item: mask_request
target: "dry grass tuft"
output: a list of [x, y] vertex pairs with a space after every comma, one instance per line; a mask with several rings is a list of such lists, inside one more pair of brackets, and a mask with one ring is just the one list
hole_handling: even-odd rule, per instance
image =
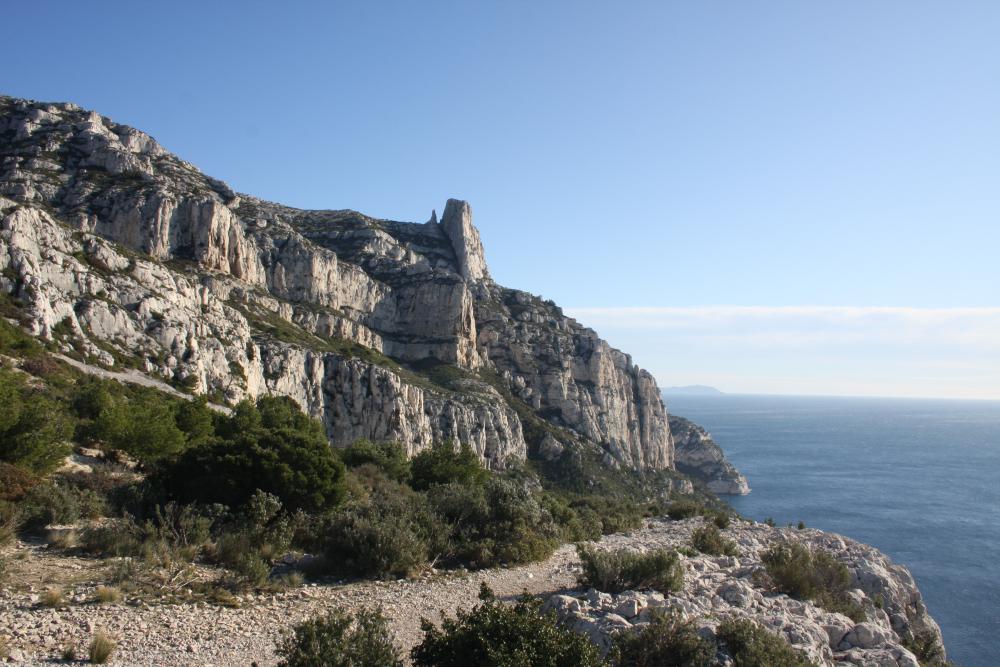
[[42, 605], [51, 608], [56, 608], [61, 606], [65, 603], [63, 590], [57, 586], [52, 586], [54, 587], [47, 588], [41, 596], [40, 601]]
[[95, 594], [98, 602], [107, 604], [120, 602], [122, 599], [122, 593], [120, 589], [113, 587], [101, 585], [97, 587]]
[[109, 660], [116, 647], [115, 643], [108, 635], [100, 631], [96, 633], [89, 646], [88, 653], [89, 661], [93, 664], [104, 664]]

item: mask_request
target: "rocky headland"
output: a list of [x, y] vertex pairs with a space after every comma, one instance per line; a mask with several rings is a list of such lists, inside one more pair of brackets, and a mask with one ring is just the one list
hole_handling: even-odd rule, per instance
[[744, 495], [750, 493], [750, 487], [746, 478], [727, 460], [723, 451], [705, 429], [682, 417], [670, 414], [669, 423], [675, 446], [675, 462], [677, 470], [703, 483], [713, 493], [727, 495]]

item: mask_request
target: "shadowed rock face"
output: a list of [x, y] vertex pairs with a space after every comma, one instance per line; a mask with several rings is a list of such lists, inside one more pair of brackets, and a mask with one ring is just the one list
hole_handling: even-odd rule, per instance
[[106, 365], [125, 364], [230, 402], [268, 392], [289, 395], [325, 424], [332, 443], [343, 446], [358, 438], [398, 439], [414, 453], [441, 437], [469, 443], [494, 468], [525, 457], [529, 445], [514, 400], [561, 429], [562, 438], [602, 446], [610, 464], [636, 468], [670, 468], [674, 452], [666, 412], [651, 376], [550, 302], [493, 283], [468, 202], [448, 200], [441, 220], [423, 224], [378, 220], [350, 210], [305, 211], [239, 194], [160, 147], [150, 136], [70, 104], [46, 104], [0, 96], [0, 290], [21, 304], [23, 322], [32, 332], [89, 361]]
[[703, 482], [710, 491], [717, 494], [746, 495], [751, 491], [746, 478], [727, 460], [722, 449], [715, 443], [705, 429], [682, 417], [671, 415], [669, 419], [669, 426], [674, 440], [676, 468], [696, 480]]

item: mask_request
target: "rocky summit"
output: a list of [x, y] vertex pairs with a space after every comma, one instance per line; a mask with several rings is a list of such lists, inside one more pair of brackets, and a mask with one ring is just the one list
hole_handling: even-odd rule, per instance
[[301, 210], [240, 194], [164, 149], [151, 136], [71, 104], [48, 104], [0, 96], [0, 289], [23, 304], [22, 325], [78, 361], [106, 368], [129, 367], [224, 405], [262, 394], [288, 395], [324, 424], [331, 443], [344, 446], [360, 438], [400, 441], [413, 453], [440, 439], [468, 443], [493, 469], [501, 469], [540, 447], [549, 458], [576, 447], [597, 452], [607, 465], [632, 469], [671, 469], [675, 463], [667, 415], [653, 377], [550, 301], [493, 282], [468, 202], [448, 199], [441, 218], [419, 223], [378, 220], [351, 210]]

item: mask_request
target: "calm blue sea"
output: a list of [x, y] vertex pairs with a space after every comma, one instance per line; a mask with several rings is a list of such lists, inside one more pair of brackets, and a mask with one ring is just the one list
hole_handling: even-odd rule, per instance
[[748, 476], [752, 494], [730, 499], [735, 509], [745, 516], [759, 520], [771, 517], [780, 524], [804, 520], [808, 526], [833, 531], [876, 546], [913, 572], [930, 611], [942, 628], [949, 657], [962, 667], [993, 667], [1000, 664], [1000, 402], [728, 395], [719, 397], [667, 396], [668, 411], [705, 426], [738, 469]]

